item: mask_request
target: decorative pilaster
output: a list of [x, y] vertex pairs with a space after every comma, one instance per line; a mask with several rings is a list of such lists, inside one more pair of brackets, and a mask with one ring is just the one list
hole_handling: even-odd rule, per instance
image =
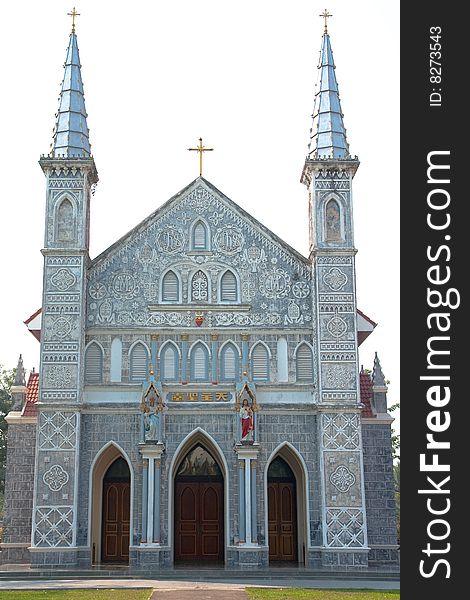
[[214, 334], [215, 335], [211, 335], [211, 353], [212, 357], [211, 370], [212, 368], [211, 378], [212, 382], [217, 382], [218, 378], [217, 372], [218, 344], [218, 335]]
[[184, 384], [188, 382], [188, 367], [187, 363], [188, 355], [188, 335], [184, 333], [181, 337], [181, 380]]

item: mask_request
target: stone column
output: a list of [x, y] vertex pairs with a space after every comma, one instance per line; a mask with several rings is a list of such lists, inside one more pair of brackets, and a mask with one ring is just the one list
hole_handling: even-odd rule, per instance
[[[256, 476], [252, 472], [253, 468], [252, 464], [257, 458], [259, 450], [257, 447], [238, 447], [237, 445], [236, 449], [239, 465], [243, 464], [239, 471], [240, 489], [240, 503], [239, 501], [240, 513], [239, 519], [240, 525], [240, 544], [246, 547], [257, 546], [256, 499], [256, 486], [251, 485], [256, 482]], [[241, 534], [244, 530], [244, 542]]]
[[161, 456], [165, 449], [163, 444], [159, 442], [155, 444], [140, 444], [139, 449], [144, 461], [148, 461], [147, 480], [144, 475], [143, 485], [142, 522], [142, 543], [150, 544], [159, 543], [160, 533], [160, 510], [161, 504], [160, 493], [161, 473], [160, 475], [161, 461]]
[[147, 512], [148, 490], [148, 462], [144, 457], [143, 462], [142, 487], [142, 522], [141, 543], [147, 543]]

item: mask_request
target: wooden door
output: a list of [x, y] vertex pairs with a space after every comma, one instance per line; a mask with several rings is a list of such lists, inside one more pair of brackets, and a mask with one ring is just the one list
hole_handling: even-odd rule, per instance
[[102, 560], [109, 562], [128, 562], [129, 558], [130, 512], [130, 484], [128, 481], [124, 482], [107, 482], [105, 481], [103, 485], [103, 495]]
[[268, 482], [268, 525], [269, 547], [269, 559], [275, 561], [297, 561], [296, 505], [295, 490], [295, 484], [292, 482]]
[[207, 482], [202, 481], [180, 482], [176, 481], [175, 486], [175, 560], [192, 561], [223, 561], [223, 484], [219, 482]]

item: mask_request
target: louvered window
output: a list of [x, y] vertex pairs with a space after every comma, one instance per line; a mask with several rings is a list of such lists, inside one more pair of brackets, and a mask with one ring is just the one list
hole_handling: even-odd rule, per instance
[[268, 352], [265, 346], [261, 344], [257, 344], [254, 348], [251, 355], [252, 371], [253, 381], [267, 381], [269, 374], [269, 357]]
[[297, 381], [311, 381], [313, 378], [313, 359], [311, 350], [309, 346], [303, 343], [297, 350], [296, 357], [296, 363]]
[[201, 343], [193, 348], [191, 355], [191, 368], [192, 380], [197, 381], [207, 381], [209, 377], [208, 378], [209, 367], [208, 352], [206, 348]]
[[220, 293], [220, 298], [222, 302], [238, 302], [237, 283], [235, 275], [230, 271], [226, 271], [222, 276], [220, 284], [221, 288]]
[[176, 275], [173, 271], [168, 271], [165, 275], [163, 279], [162, 286], [162, 301], [167, 302], [179, 302], [179, 290], [178, 279]]
[[174, 381], [177, 379], [178, 369], [178, 354], [175, 348], [171, 345], [167, 345], [163, 350], [161, 354], [160, 363], [160, 369], [163, 380], [168, 381]]
[[86, 383], [102, 383], [103, 356], [102, 351], [99, 345], [95, 343], [91, 343], [88, 347], [85, 354], [85, 379]]
[[201, 221], [195, 224], [193, 231], [193, 250], [207, 250], [208, 248], [207, 230], [205, 225]]
[[233, 345], [229, 344], [222, 349], [221, 363], [221, 379], [227, 381], [232, 381], [237, 379], [238, 363], [238, 354], [236, 350]]
[[130, 381], [142, 381], [147, 379], [148, 371], [148, 354], [146, 349], [144, 345], [138, 342], [132, 349], [130, 355]]

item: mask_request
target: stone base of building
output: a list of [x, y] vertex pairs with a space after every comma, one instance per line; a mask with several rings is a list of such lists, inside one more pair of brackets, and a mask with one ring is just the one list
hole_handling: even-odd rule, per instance
[[320, 568], [330, 570], [367, 569], [369, 565], [369, 548], [362, 549], [340, 548], [320, 548], [321, 560]]
[[227, 548], [225, 564], [226, 568], [240, 570], [253, 570], [265, 568], [269, 567], [269, 550], [267, 546], [232, 546]]
[[173, 568], [173, 554], [171, 549], [167, 546], [161, 546], [153, 544], [144, 544], [139, 546], [131, 546], [129, 550], [129, 567], [138, 570], [161, 570]]
[[91, 568], [91, 549], [86, 547], [74, 547], [72, 548], [29, 548], [31, 568], [41, 569], [46, 568]]
[[380, 567], [380, 568], [387, 567], [397, 568], [399, 565], [399, 548], [396, 544], [395, 546], [371, 546], [369, 553], [369, 566]]
[[29, 564], [30, 562], [29, 543], [20, 543], [16, 544], [13, 543], [9, 544], [0, 544], [0, 564]]

